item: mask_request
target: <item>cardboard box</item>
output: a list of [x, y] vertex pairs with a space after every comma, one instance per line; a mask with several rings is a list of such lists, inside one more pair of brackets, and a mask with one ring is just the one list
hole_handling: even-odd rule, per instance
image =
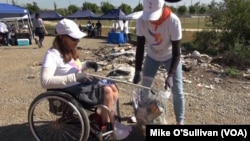
[[27, 46], [31, 43], [29, 43], [29, 39], [17, 39], [17, 42], [18, 46]]

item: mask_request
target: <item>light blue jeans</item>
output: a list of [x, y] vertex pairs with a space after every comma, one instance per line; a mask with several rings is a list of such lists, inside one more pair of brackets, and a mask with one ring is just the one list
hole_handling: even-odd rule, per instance
[[[183, 123], [184, 121], [185, 103], [185, 101], [183, 91], [182, 69], [182, 65], [181, 61], [180, 61], [177, 68], [176, 73], [174, 74], [172, 91], [173, 95], [173, 103], [174, 111], [177, 123]], [[153, 59], [147, 55], [145, 59], [143, 71], [142, 84], [144, 86], [151, 87], [153, 80], [156, 74], [158, 69], [161, 64], [164, 64], [167, 70], [168, 71], [169, 71], [171, 62], [172, 59], [167, 60], [162, 62], [157, 61]]]

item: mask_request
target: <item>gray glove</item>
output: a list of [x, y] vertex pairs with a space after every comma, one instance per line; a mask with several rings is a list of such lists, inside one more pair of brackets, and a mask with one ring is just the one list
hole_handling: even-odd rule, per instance
[[172, 88], [173, 86], [173, 76], [168, 76], [165, 81], [165, 89]]
[[91, 61], [87, 61], [86, 63], [86, 67], [89, 68], [93, 68], [95, 71], [95, 73], [98, 69], [98, 64], [95, 62]]
[[84, 83], [88, 83], [93, 81], [94, 79], [94, 77], [86, 74], [87, 73], [75, 73], [76, 80], [79, 82]]
[[138, 84], [141, 80], [140, 71], [136, 71], [134, 76], [133, 81], [134, 84]]

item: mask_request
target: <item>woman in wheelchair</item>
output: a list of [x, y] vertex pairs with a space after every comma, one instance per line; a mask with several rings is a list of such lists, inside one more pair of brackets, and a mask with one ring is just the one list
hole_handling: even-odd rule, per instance
[[[41, 84], [43, 88], [48, 89], [60, 89], [68, 92], [78, 99], [80, 101], [89, 105], [102, 104], [108, 107], [113, 115], [115, 115], [116, 102], [118, 98], [118, 90], [115, 84], [111, 83], [104, 85], [100, 85], [98, 80], [83, 72], [89, 68], [93, 68], [96, 72], [98, 68], [97, 63], [92, 61], [80, 62], [78, 53], [76, 48], [78, 44], [80, 39], [87, 35], [80, 31], [76, 23], [71, 20], [67, 19], [62, 19], [57, 23], [55, 31], [57, 35], [56, 36], [53, 42], [52, 47], [48, 49], [43, 60], [41, 72]], [[126, 126], [120, 124], [114, 125], [115, 131], [115, 135], [117, 139], [122, 139], [126, 138], [131, 130], [131, 127]], [[105, 125], [111, 122], [116, 123], [114, 118], [110, 118], [106, 110], [101, 110], [102, 123]]]

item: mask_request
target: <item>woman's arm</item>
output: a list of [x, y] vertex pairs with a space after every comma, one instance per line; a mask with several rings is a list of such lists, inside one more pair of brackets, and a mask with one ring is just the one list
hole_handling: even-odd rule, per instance
[[43, 67], [42, 66], [41, 75], [41, 83], [42, 87], [46, 89], [53, 88], [61, 88], [72, 85], [78, 83], [76, 80], [75, 73], [70, 74], [62, 76], [54, 76], [55, 70], [57, 68]]
[[170, 67], [170, 69], [168, 73], [168, 76], [173, 76], [175, 73], [180, 60], [181, 52], [181, 40], [177, 40], [179, 41], [172, 41], [172, 61]]

